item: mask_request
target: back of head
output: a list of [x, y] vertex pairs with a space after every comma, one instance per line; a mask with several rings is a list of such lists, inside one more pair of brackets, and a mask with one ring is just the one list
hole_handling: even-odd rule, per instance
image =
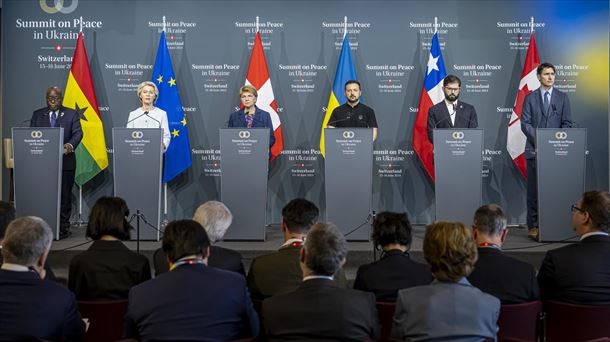
[[373, 238], [375, 246], [381, 246], [383, 247], [392, 244], [398, 244], [404, 246], [410, 246], [412, 239], [412, 228], [406, 213], [384, 212], [377, 214], [373, 225]]
[[443, 222], [441, 221], [428, 225], [426, 231], [424, 239], [423, 248], [424, 256], [429, 265], [434, 276], [437, 280], [447, 282], [457, 282], [460, 278], [468, 276], [472, 272], [478, 256], [475, 242], [470, 231], [461, 223], [457, 222]]
[[14, 219], [8, 226], [3, 243], [2, 254], [4, 262], [27, 266], [35, 265], [44, 252], [50, 249], [53, 236], [52, 231], [48, 224], [40, 218], [31, 216]]
[[16, 212], [14, 207], [11, 203], [4, 201], [0, 201], [0, 240], [4, 239], [5, 232], [10, 222], [14, 220], [16, 216]]
[[98, 241], [103, 235], [109, 235], [121, 240], [127, 240], [130, 236], [129, 234], [130, 226], [126, 219], [129, 214], [129, 209], [126, 203], [122, 198], [116, 197], [103, 197], [97, 200], [90, 213], [87, 227], [86, 236]]
[[481, 233], [490, 236], [497, 236], [501, 234], [503, 230], [507, 228], [507, 219], [501, 207], [497, 205], [493, 204], [485, 205], [477, 209], [474, 215], [473, 223], [474, 227]]
[[304, 244], [305, 254], [305, 265], [316, 275], [331, 276], [339, 269], [344, 261], [347, 254], [347, 243], [345, 238], [336, 225], [329, 223], [316, 223], [311, 229]]
[[193, 255], [207, 257], [207, 250], [210, 244], [206, 231], [199, 223], [193, 220], [179, 220], [169, 223], [165, 229], [162, 242], [162, 249], [168, 258], [172, 263], [186, 256]]
[[233, 216], [227, 207], [223, 203], [216, 201], [208, 201], [197, 208], [194, 214], [193, 219], [202, 225], [206, 231], [212, 244], [222, 239], [232, 222]]
[[315, 204], [305, 199], [297, 198], [289, 202], [282, 210], [282, 220], [291, 232], [304, 234], [308, 232], [312, 225], [318, 220], [319, 214], [319, 210]]
[[610, 194], [605, 191], [588, 191], [583, 194], [580, 205], [582, 210], [589, 213], [593, 228], [605, 232], [609, 232], [610, 228]]

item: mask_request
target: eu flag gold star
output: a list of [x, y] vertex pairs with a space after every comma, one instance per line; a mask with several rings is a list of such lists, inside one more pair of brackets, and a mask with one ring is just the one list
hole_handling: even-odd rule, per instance
[[170, 133], [172, 134], [174, 138], [179, 136], [179, 131], [176, 129], [175, 129]]
[[159, 75], [157, 79], [156, 79], [159, 84], [161, 84], [163, 80], [163, 76], [161, 75]]
[[175, 82], [176, 80], [170, 77], [170, 80], [168, 82], [170, 86], [171, 88], [171, 86], [175, 86]]
[[185, 115], [183, 118], [183, 120], [181, 120], [182, 125], [185, 126], [186, 126], [187, 122], [186, 117]]

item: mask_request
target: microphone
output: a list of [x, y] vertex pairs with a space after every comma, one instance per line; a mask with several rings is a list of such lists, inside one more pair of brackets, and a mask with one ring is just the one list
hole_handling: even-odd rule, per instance
[[146, 111], [145, 110], [144, 115], [158, 123], [158, 128], [161, 128], [161, 122], [155, 118], [151, 116], [150, 116], [148, 111]]
[[128, 120], [127, 125], [128, 125], [132, 122], [140, 118], [140, 117], [147, 116], [148, 116], [148, 111], [144, 111], [143, 113], [130, 120]]
[[[250, 128], [270, 128], [272, 127], [267, 127], [265, 122], [262, 121], [255, 116], [253, 116], [253, 127]], [[244, 126], [230, 126], [231, 122], [232, 124], [231, 116], [227, 121], [225, 127], [228, 128], [247, 128], [247, 123], [248, 122], [244, 123]], [[254, 123], [258, 123], [262, 125], [262, 127], [254, 127]], [[236, 123], [241, 124], [241, 120]]]
[[335, 121], [329, 122], [328, 121], [327, 126], [329, 125], [334, 127], [334, 124], [345, 121], [350, 120], [352, 119], [351, 114], [350, 112], [346, 118], [334, 120]]

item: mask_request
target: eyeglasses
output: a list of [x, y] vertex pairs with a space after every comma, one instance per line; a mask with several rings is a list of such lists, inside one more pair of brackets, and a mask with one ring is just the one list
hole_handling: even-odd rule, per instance
[[47, 96], [46, 99], [50, 101], [56, 101], [62, 98], [59, 96]]
[[571, 207], [571, 211], [573, 212], [578, 211], [582, 213], [583, 213], [587, 212], [581, 208], [580, 208], [574, 204]]
[[443, 88], [450, 92], [459, 92], [460, 90], [459, 86], [458, 88], [456, 88], [445, 87]]

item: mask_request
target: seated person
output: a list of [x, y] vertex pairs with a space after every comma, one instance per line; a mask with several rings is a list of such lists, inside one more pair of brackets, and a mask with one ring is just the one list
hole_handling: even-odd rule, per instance
[[124, 200], [117, 197], [102, 197], [95, 204], [89, 216], [86, 236], [94, 240], [89, 249], [74, 257], [70, 262], [68, 286], [75, 293], [77, 300], [111, 300], [126, 299], [130, 288], [151, 278], [150, 266], [147, 258], [128, 249], [120, 240], [129, 240], [130, 225], [125, 218], [129, 215], [129, 210]]
[[40, 339], [58, 341], [80, 341], [85, 331], [85, 326], [78, 311], [74, 295], [62, 285], [52, 281], [44, 280], [45, 276], [44, 266], [52, 243], [53, 234], [48, 224], [38, 217], [22, 217], [11, 222], [6, 231], [2, 253], [4, 262], [0, 271], [0, 341], [36, 341]]
[[124, 319], [124, 337], [137, 339], [143, 342], [156, 340], [169, 341], [228, 341], [259, 335], [259, 321], [248, 293], [244, 277], [236, 273], [207, 266], [210, 245], [205, 229], [194, 220], [181, 220], [172, 222], [166, 227], [163, 238], [162, 248], [170, 263], [170, 271], [132, 288], [129, 295], [129, 307]]
[[334, 224], [317, 223], [311, 229], [300, 252], [300, 264], [303, 276], [303, 282], [295, 291], [276, 295], [267, 299], [263, 302], [262, 314], [264, 321], [265, 333], [269, 338], [284, 341], [363, 341], [378, 338], [378, 329], [375, 296], [371, 293], [350, 289], [339, 288], [333, 280], [333, 275], [346, 260], [347, 250], [347, 243], [344, 236]]
[[392, 334], [394, 338], [412, 341], [480, 341], [486, 339], [495, 339], [498, 328], [497, 323], [501, 302], [496, 298], [479, 290], [470, 284], [466, 278], [471, 273], [477, 258], [476, 245], [469, 230], [462, 223], [446, 222], [436, 222], [427, 226], [423, 247], [424, 256], [430, 267], [435, 280], [431, 284], [400, 290], [397, 299]]
[[[222, 240], [222, 239], [230, 226], [233, 218], [231, 213], [227, 207], [223, 203], [216, 201], [208, 201], [197, 208], [192, 219], [200, 223], [205, 229], [211, 242], [210, 253], [208, 260], [208, 266], [240, 273], [245, 277], [245, 270], [242, 261], [242, 257], [239, 252], [226, 248], [213, 245]], [[169, 271], [169, 265], [166, 257], [161, 248], [155, 251], [153, 258], [154, 258], [155, 273], [158, 275]]]
[[415, 286], [429, 284], [433, 279], [428, 265], [417, 262], [411, 259], [408, 252], [412, 239], [411, 233], [412, 228], [405, 212], [401, 214], [389, 212], [382, 212], [376, 216], [373, 226], [373, 241], [375, 246], [381, 246], [382, 252], [380, 260], [359, 267], [354, 284], [354, 289], [366, 291], [375, 293], [377, 301], [395, 302], [398, 290]]

